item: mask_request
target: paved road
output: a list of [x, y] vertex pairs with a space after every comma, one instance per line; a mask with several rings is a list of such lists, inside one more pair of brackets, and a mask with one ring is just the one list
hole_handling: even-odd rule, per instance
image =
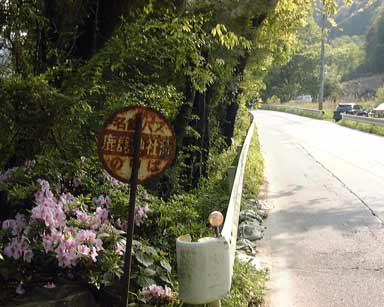
[[384, 138], [341, 127], [333, 123], [305, 118], [278, 112], [258, 110], [254, 112], [264, 156], [269, 201], [274, 207], [267, 222], [268, 227], [261, 254], [269, 256], [271, 271], [271, 288], [269, 298], [269, 307], [316, 307], [339, 306], [380, 307], [384, 305]]

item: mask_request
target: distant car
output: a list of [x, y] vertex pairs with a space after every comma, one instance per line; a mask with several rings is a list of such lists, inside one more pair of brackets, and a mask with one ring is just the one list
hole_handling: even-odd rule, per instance
[[301, 95], [303, 96], [299, 96], [294, 99], [293, 102], [302, 103], [306, 103], [310, 102], [308, 103], [312, 102], [312, 97], [309, 95]]
[[367, 114], [368, 117], [375, 117], [375, 113], [373, 108], [371, 107], [368, 108], [364, 110]]
[[380, 103], [382, 104], [379, 104], [376, 108], [372, 109], [371, 114], [373, 117], [384, 117], [384, 103]]
[[363, 109], [359, 104], [355, 103], [339, 103], [336, 108], [333, 115], [334, 120], [338, 121], [338, 120], [342, 119], [342, 115], [341, 114], [343, 113], [360, 116], [368, 116], [368, 113], [365, 111]]

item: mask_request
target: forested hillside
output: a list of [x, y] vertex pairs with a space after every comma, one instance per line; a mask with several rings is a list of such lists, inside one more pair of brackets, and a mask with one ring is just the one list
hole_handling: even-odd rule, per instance
[[361, 0], [356, 0], [350, 5], [345, 4], [344, 0], [339, 1], [340, 8], [335, 16], [335, 20], [337, 24], [337, 27], [333, 28], [330, 34], [332, 38], [345, 35], [351, 36], [355, 36], [366, 35], [368, 31], [370, 26], [377, 15], [379, 8], [383, 2], [382, 0], [375, 0], [371, 1]]
[[[364, 90], [348, 88], [348, 84], [359, 84], [359, 78], [365, 78], [365, 83], [375, 74], [384, 73], [383, 59], [384, 25], [382, 1], [356, 1], [347, 4], [339, 0], [340, 8], [333, 14], [328, 14], [325, 28], [325, 97], [333, 101], [339, 99], [371, 99], [378, 87], [378, 82], [368, 83]], [[320, 84], [320, 52], [321, 30], [321, 16], [319, 12], [321, 6], [318, 2], [306, 19], [306, 25], [299, 33], [299, 47], [289, 62], [283, 65], [275, 65], [265, 79], [266, 87], [262, 95], [264, 101], [273, 96], [282, 101], [288, 101], [300, 95], [311, 95], [316, 101], [319, 94]], [[356, 82], [343, 84], [343, 82], [355, 79]]]

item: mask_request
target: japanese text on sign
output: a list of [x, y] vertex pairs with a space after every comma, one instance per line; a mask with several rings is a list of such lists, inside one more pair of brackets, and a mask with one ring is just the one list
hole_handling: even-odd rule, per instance
[[110, 174], [122, 181], [128, 182], [131, 175], [133, 152], [133, 143], [135, 120], [136, 113], [141, 113], [143, 119], [142, 124], [142, 131], [140, 147], [140, 155], [139, 182], [143, 182], [163, 172], [172, 162], [174, 158], [176, 149], [176, 142], [174, 132], [168, 121], [159, 113], [150, 108], [139, 106], [123, 108], [115, 113], [105, 124], [99, 138], [99, 153], [105, 167]]

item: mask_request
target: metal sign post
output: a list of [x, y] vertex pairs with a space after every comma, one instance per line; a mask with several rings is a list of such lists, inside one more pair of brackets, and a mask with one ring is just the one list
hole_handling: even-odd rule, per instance
[[172, 127], [167, 119], [158, 112], [148, 107], [140, 106], [133, 106], [123, 108], [114, 113], [105, 123], [99, 136], [98, 146], [99, 148], [99, 155], [104, 167], [110, 175], [122, 181], [130, 184], [130, 195], [128, 213], [128, 224], [126, 236], [126, 249], [124, 262], [125, 280], [125, 290], [123, 294], [123, 306], [128, 306], [129, 302], [129, 293], [131, 266], [132, 244], [134, 229], [134, 219], [137, 185], [158, 176], [166, 170], [171, 164], [175, 156], [176, 148], [176, 138]]
[[142, 123], [142, 115], [138, 113], [135, 119], [135, 130], [133, 142], [133, 159], [132, 172], [130, 182], [131, 185], [130, 190], [130, 194], [128, 214], [128, 221], [126, 237], [126, 247], [124, 263], [124, 270], [126, 274], [126, 291], [124, 294], [124, 298], [125, 306], [128, 307], [129, 301], [129, 289], [130, 283], [132, 244], [134, 229], [134, 215], [136, 200], [137, 189], [138, 179], [138, 173], [140, 166], [140, 149], [141, 145]]

